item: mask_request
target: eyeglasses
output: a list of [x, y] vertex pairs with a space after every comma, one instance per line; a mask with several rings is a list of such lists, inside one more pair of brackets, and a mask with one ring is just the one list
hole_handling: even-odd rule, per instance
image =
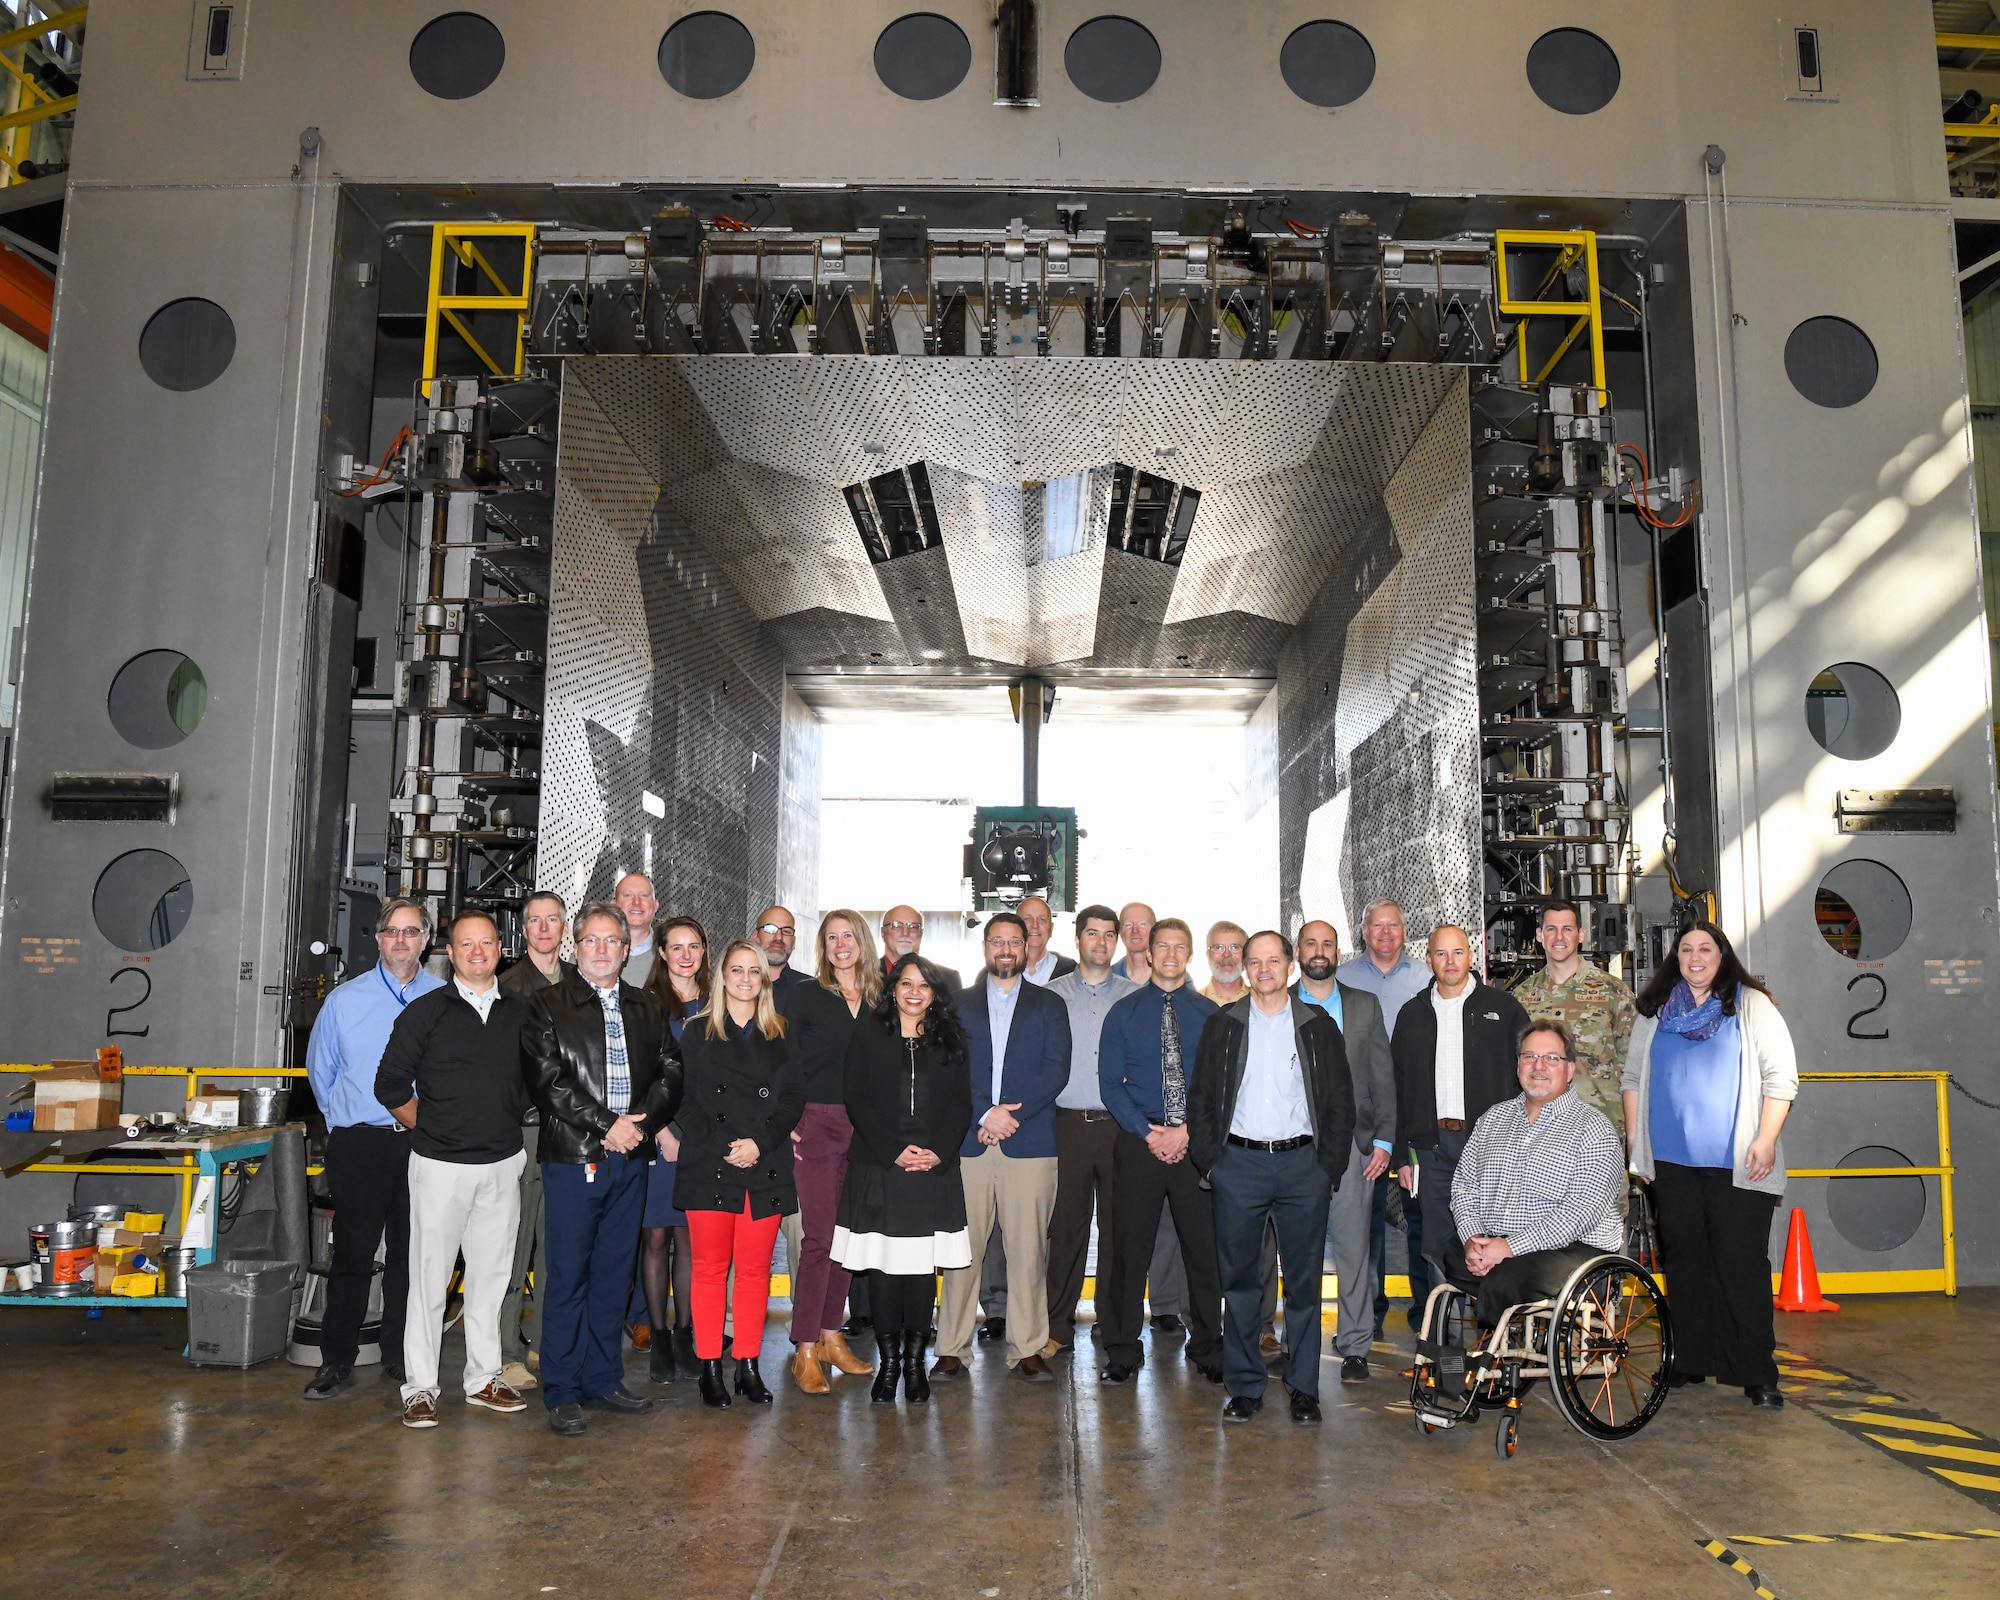
[[1552, 1066], [1572, 1061], [1573, 1057], [1561, 1054], [1530, 1052], [1522, 1052], [1518, 1059], [1522, 1064], [1539, 1063]]
[[1218, 943], [1207, 946], [1209, 954], [1229, 954], [1242, 955], [1244, 947], [1239, 944], [1228, 944]]
[[391, 927], [378, 929], [378, 940], [387, 939], [421, 939], [424, 932], [421, 926], [415, 927]]
[[904, 933], [914, 933], [921, 932], [924, 923], [917, 921], [898, 921], [886, 922], [882, 925], [885, 932]]
[[791, 926], [766, 923], [758, 926], [754, 931], [767, 936], [784, 935], [790, 937], [795, 937], [795, 928]]
[[576, 941], [578, 947], [596, 950], [606, 950], [623, 947], [628, 942], [615, 936], [596, 935], [579, 937]]

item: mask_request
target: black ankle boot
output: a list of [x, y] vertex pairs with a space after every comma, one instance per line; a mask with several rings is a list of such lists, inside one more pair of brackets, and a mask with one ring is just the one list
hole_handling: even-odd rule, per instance
[[670, 1333], [666, 1330], [655, 1328], [652, 1333], [649, 1349], [649, 1381], [660, 1384], [675, 1382], [679, 1374], [673, 1342]]
[[760, 1405], [772, 1404], [772, 1394], [762, 1379], [758, 1369], [757, 1358], [738, 1358], [735, 1362], [734, 1385], [736, 1394], [743, 1396], [749, 1403]]
[[713, 1408], [728, 1408], [732, 1403], [729, 1389], [723, 1375], [721, 1359], [703, 1359], [699, 1362], [698, 1387], [704, 1405]]
[[897, 1342], [886, 1337], [878, 1336], [878, 1369], [870, 1391], [872, 1403], [893, 1403], [903, 1374], [904, 1362], [900, 1347]]
[[904, 1398], [911, 1403], [928, 1403], [931, 1397], [931, 1388], [927, 1372], [924, 1351], [924, 1334], [918, 1330], [904, 1333], [901, 1344], [903, 1370]]

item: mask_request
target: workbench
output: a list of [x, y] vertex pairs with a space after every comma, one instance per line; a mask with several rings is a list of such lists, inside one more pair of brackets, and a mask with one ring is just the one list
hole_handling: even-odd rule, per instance
[[[25, 1172], [66, 1172], [79, 1174], [165, 1176], [182, 1178], [182, 1226], [189, 1213], [188, 1198], [201, 1178], [214, 1179], [218, 1200], [222, 1166], [268, 1155], [277, 1134], [305, 1129], [301, 1122], [270, 1127], [223, 1129], [197, 1135], [129, 1138], [119, 1129], [78, 1132], [17, 1132], [0, 1134], [0, 1176], [12, 1177]], [[185, 1296], [52, 1295], [38, 1290], [0, 1294], [0, 1306], [124, 1307], [130, 1309], [178, 1309], [186, 1307]], [[110, 1150], [120, 1155], [179, 1155], [179, 1163], [90, 1160]], [[219, 1226], [211, 1229], [210, 1243], [197, 1248], [196, 1267], [214, 1262]]]

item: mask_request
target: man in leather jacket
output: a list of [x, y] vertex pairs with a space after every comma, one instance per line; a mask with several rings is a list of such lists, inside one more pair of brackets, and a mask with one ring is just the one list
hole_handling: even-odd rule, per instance
[[623, 1313], [632, 1277], [653, 1141], [678, 1110], [682, 1087], [681, 1059], [663, 1008], [655, 997], [619, 980], [630, 947], [626, 919], [615, 905], [597, 902], [582, 909], [575, 926], [577, 972], [534, 994], [520, 1044], [529, 1091], [541, 1114], [540, 1156], [546, 1204], [548, 1281], [542, 1314], [541, 1382], [553, 1432], [577, 1436], [586, 1430], [585, 1408], [629, 1413], [650, 1410], [652, 1401], [630, 1394], [622, 1384]]
[[1357, 1112], [1343, 1035], [1329, 1013], [1287, 993], [1294, 951], [1283, 934], [1266, 930], [1246, 941], [1245, 965], [1252, 993], [1217, 1012], [1202, 1032], [1189, 1091], [1189, 1157], [1212, 1187], [1217, 1257], [1224, 1297], [1225, 1420], [1246, 1422], [1261, 1409], [1267, 1374], [1259, 1346], [1262, 1248], [1267, 1225], [1276, 1225], [1284, 1286], [1288, 1353], [1285, 1376], [1292, 1422], [1311, 1425], [1320, 1422], [1321, 1283], [1330, 1200], [1349, 1167]]

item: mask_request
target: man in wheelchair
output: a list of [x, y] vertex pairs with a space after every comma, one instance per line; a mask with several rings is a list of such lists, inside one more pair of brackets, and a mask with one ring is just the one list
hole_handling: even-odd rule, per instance
[[1492, 1330], [1508, 1308], [1556, 1296], [1576, 1269], [1593, 1258], [1622, 1249], [1624, 1229], [1617, 1200], [1626, 1181], [1623, 1143], [1607, 1118], [1570, 1089], [1577, 1069], [1573, 1040], [1564, 1022], [1545, 1016], [1530, 1022], [1517, 1047], [1517, 1068], [1523, 1094], [1489, 1109], [1477, 1122], [1456, 1171], [1449, 1201], [1454, 1228], [1443, 1252], [1450, 1282], [1475, 1297], [1477, 1321]]

